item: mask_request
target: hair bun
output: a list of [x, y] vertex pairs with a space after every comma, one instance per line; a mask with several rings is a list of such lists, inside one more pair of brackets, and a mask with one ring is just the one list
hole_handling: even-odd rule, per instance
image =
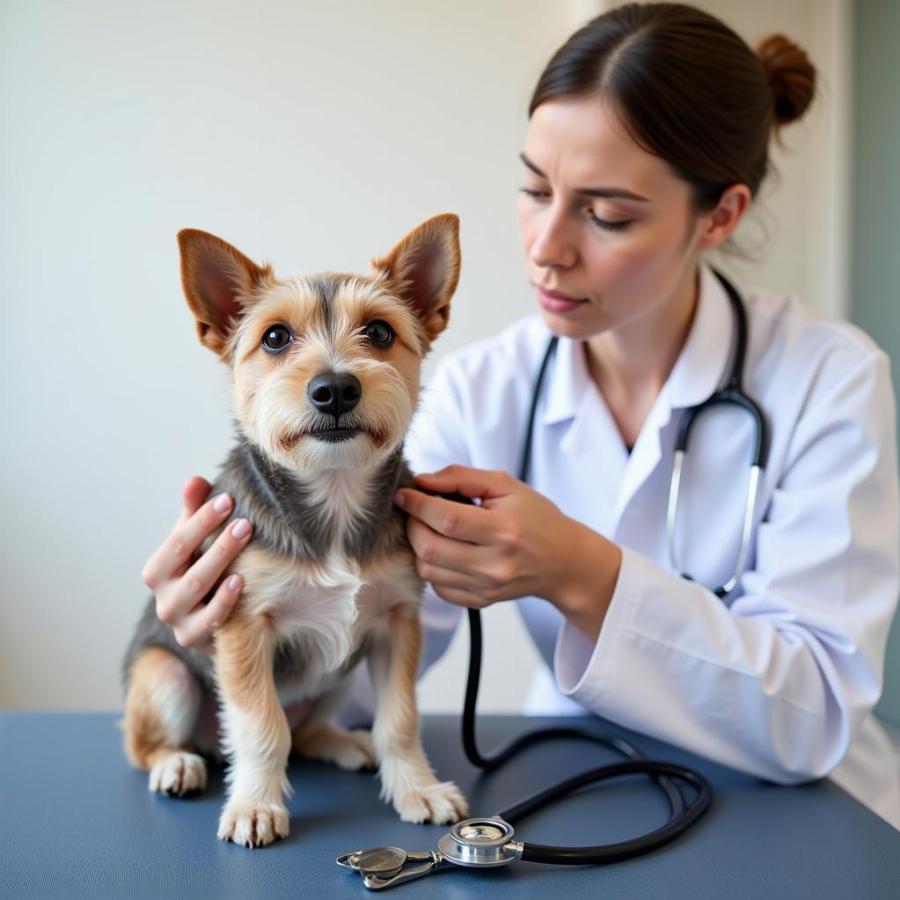
[[805, 51], [784, 35], [774, 34], [761, 41], [756, 48], [756, 53], [768, 77], [773, 96], [773, 117], [779, 127], [799, 119], [806, 112], [814, 97], [817, 74]]

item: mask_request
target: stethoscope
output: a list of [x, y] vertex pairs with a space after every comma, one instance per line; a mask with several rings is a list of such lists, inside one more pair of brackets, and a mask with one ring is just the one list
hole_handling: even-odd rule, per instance
[[762, 410], [743, 390], [742, 381], [747, 345], [747, 315], [738, 291], [724, 275], [713, 268], [714, 273], [726, 291], [732, 307], [735, 323], [735, 335], [732, 365], [725, 387], [715, 392], [705, 401], [686, 410], [681, 420], [676, 441], [666, 520], [668, 552], [672, 569], [681, 572], [681, 577], [691, 580], [691, 576], [683, 572], [677, 561], [675, 546], [675, 528], [682, 469], [691, 431], [699, 416], [713, 406], [732, 405], [749, 413], [754, 423], [754, 445], [743, 524], [741, 542], [733, 575], [726, 583], [711, 590], [721, 598], [733, 590], [744, 571], [750, 546], [761, 471], [765, 469], [768, 453], [768, 429]]
[[[482, 653], [482, 636], [479, 610], [469, 609], [470, 647], [468, 678], [462, 724], [462, 742], [470, 763], [490, 772], [526, 747], [545, 739], [564, 738], [588, 739], [622, 753], [628, 760], [588, 770], [547, 788], [493, 816], [469, 818], [453, 825], [434, 850], [413, 852], [390, 846], [350, 852], [337, 858], [338, 865], [359, 872], [367, 889], [382, 889], [455, 866], [485, 868], [504, 866], [517, 860], [562, 865], [602, 865], [645, 854], [671, 841], [693, 824], [710, 808], [713, 790], [702, 775], [686, 767], [644, 758], [636, 748], [620, 738], [609, 738], [586, 729], [563, 727], [527, 732], [487, 757], [478, 752], [475, 737], [475, 722]], [[647, 774], [666, 797], [671, 816], [664, 826], [637, 838], [606, 845], [571, 847], [542, 845], [515, 840], [515, 825], [529, 814], [587, 785], [631, 774]], [[673, 538], [683, 460], [691, 431], [699, 415], [713, 405], [734, 404], [750, 413], [755, 423], [755, 448], [741, 545], [734, 576], [714, 592], [722, 597], [734, 587], [746, 563], [760, 471], [766, 466], [767, 430], [761, 410], [742, 390], [741, 382], [747, 343], [746, 314], [739, 293], [721, 273], [713, 270], [730, 298], [736, 324], [732, 368], [725, 387], [684, 413], [677, 437], [667, 516], [669, 552], [676, 570]], [[553, 335], [548, 344], [534, 386], [520, 468], [519, 479], [525, 483], [529, 474], [535, 415], [544, 377], [559, 340]], [[676, 782], [693, 788], [693, 797], [686, 801]], [[473, 502], [459, 494], [443, 495], [463, 503]]]

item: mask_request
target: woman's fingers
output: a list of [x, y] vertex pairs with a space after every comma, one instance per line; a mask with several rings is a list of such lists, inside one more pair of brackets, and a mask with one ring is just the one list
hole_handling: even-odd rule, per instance
[[180, 575], [190, 563], [193, 555], [206, 537], [214, 531], [230, 514], [233, 502], [228, 494], [220, 494], [205, 503], [184, 521], [179, 520], [170, 535], [148, 560], [142, 572], [142, 580], [152, 590], [158, 590], [165, 582]]
[[497, 524], [489, 511], [482, 508], [430, 495], [411, 489], [399, 489], [395, 495], [395, 502], [412, 516], [427, 524], [431, 529], [447, 537], [476, 544], [489, 544], [497, 540]]
[[476, 609], [482, 609], [488, 605], [482, 597], [473, 594], [467, 591], [458, 589], [441, 586], [433, 586], [436, 594], [443, 599], [456, 605]]
[[[246, 519], [237, 519], [225, 528], [212, 545], [178, 578], [169, 580], [167, 584], [156, 592], [157, 614], [161, 620], [179, 629], [183, 628], [182, 619], [192, 613], [221, 577], [225, 570], [248, 542], [252, 533], [252, 528]], [[185, 526], [202, 513], [202, 508]]]
[[507, 495], [520, 482], [508, 473], [498, 470], [488, 470], [458, 465], [449, 465], [434, 473], [420, 473], [415, 475], [415, 482], [426, 490], [442, 493], [457, 492], [469, 498], [478, 498], [483, 502], [502, 497]]
[[229, 617], [240, 594], [243, 579], [238, 575], [233, 573], [222, 581], [208, 605], [199, 604], [173, 628], [174, 635], [180, 645], [211, 654], [213, 648], [212, 635]]
[[409, 518], [407, 528], [407, 535], [416, 557], [416, 571], [422, 579], [443, 587], [455, 587], [487, 595], [499, 588], [505, 588], [514, 576], [509, 555], [499, 548], [466, 543], [445, 537], [417, 519]]
[[212, 486], [208, 481], [200, 476], [192, 476], [185, 484], [182, 490], [182, 496], [183, 508], [180, 517], [176, 523], [176, 527], [184, 522], [197, 511], [209, 495]]
[[[157, 617], [171, 627], [178, 644], [208, 653], [213, 649], [212, 636], [231, 614], [244, 584], [236, 572], [223, 579], [228, 567], [250, 540], [253, 528], [246, 519], [238, 519], [224, 527], [211, 545], [195, 560], [197, 550], [233, 513], [233, 499], [225, 493], [210, 498], [211, 485], [199, 475], [187, 480], [182, 490], [183, 510], [171, 533], [147, 561], [142, 572], [143, 582], [154, 592]], [[211, 594], [209, 603], [202, 601]]]

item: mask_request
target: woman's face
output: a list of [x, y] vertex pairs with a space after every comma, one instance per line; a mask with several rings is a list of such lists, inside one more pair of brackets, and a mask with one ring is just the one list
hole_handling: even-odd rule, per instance
[[582, 339], [612, 329], [645, 324], [664, 325], [668, 311], [693, 290], [696, 256], [705, 222], [690, 212], [690, 188], [664, 161], [635, 145], [609, 104], [598, 97], [556, 99], [539, 105], [530, 119], [523, 154], [523, 185], [516, 209], [526, 252], [528, 278], [537, 289], [539, 303], [548, 328], [554, 333]]

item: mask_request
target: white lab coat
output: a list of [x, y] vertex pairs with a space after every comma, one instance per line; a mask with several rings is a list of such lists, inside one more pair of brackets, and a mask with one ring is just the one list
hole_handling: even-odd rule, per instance
[[[768, 466], [763, 475], [747, 568], [735, 591], [721, 600], [709, 588], [729, 580], [737, 556], [744, 513], [751, 441], [750, 416], [721, 406], [701, 416], [692, 434], [682, 478], [677, 540], [681, 563], [694, 582], [671, 572], [664, 525], [679, 411], [708, 397], [728, 374], [734, 326], [729, 300], [708, 265], [702, 263], [699, 302], [689, 337], [630, 454], [586, 366], [583, 343], [561, 337], [536, 413], [530, 484], [569, 515], [622, 547], [621, 572], [599, 638], [594, 644], [544, 600], [529, 597], [515, 602], [547, 667], [531, 691], [526, 712], [593, 713], [775, 783], [795, 783], [827, 775], [900, 830], [900, 755], [871, 711], [881, 693], [886, 640], [900, 592], [900, 532], [894, 402], [887, 356], [856, 326], [824, 318], [787, 296], [744, 291], [750, 334], [743, 386], [765, 412], [772, 437]], [[534, 378], [549, 336], [539, 314], [442, 358], [425, 390], [407, 444], [407, 458], [416, 472], [434, 471], [452, 463], [517, 474]], [[426, 629], [425, 667], [445, 650], [462, 611], [428, 590], [423, 616]]]

